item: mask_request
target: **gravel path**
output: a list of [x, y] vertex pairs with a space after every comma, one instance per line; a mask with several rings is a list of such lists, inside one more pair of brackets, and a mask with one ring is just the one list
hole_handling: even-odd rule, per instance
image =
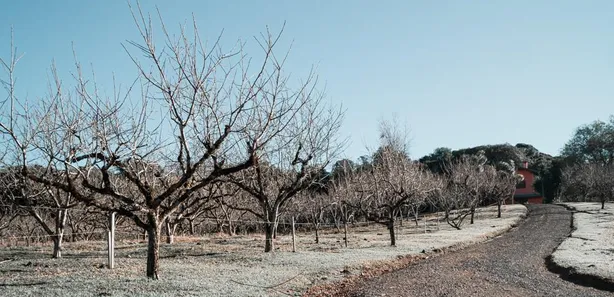
[[561, 206], [551, 205], [530, 205], [528, 218], [517, 228], [502, 236], [485, 243], [466, 248], [461, 251], [443, 255], [426, 261], [421, 261], [404, 269], [365, 281], [358, 287], [349, 292], [347, 296], [612, 296], [612, 293], [577, 285], [561, 279], [558, 275], [547, 270], [544, 259], [570, 234], [570, 212]]

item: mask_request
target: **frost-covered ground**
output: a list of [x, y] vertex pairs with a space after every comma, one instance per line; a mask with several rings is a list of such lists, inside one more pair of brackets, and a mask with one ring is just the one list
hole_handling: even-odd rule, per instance
[[568, 238], [556, 249], [551, 258], [554, 263], [563, 268], [570, 268], [574, 270], [573, 272], [578, 274], [593, 275], [614, 282], [614, 204], [610, 203], [605, 203], [605, 209], [601, 210], [601, 203], [564, 203], [568, 207], [576, 210], [573, 216], [574, 230], [569, 238]]
[[276, 244], [279, 249], [273, 253], [263, 253], [263, 236], [247, 235], [230, 237], [220, 236], [192, 239], [161, 247], [161, 281], [149, 281], [144, 276], [146, 246], [144, 242], [127, 242], [117, 243], [116, 269], [111, 270], [104, 268], [106, 253], [103, 242], [94, 242], [67, 244], [63, 259], [50, 259], [50, 246], [0, 248], [0, 296], [286, 296], [299, 296], [312, 286], [341, 279], [347, 275], [360, 273], [362, 269], [379, 261], [393, 260], [402, 255], [418, 254], [457, 245], [477, 243], [508, 230], [526, 214], [526, 208], [521, 205], [504, 206], [503, 218], [497, 220], [495, 207], [481, 209], [475, 224], [466, 224], [461, 231], [453, 229], [443, 222], [438, 224], [434, 218], [430, 219], [425, 232], [424, 221], [416, 228], [412, 222], [406, 222], [398, 231], [397, 247], [390, 247], [387, 230], [381, 226], [357, 227], [350, 229], [348, 249], [343, 247], [343, 233], [338, 233], [333, 229], [323, 233], [320, 244], [314, 244], [312, 233], [298, 233], [298, 252], [291, 253], [291, 236], [279, 236]]

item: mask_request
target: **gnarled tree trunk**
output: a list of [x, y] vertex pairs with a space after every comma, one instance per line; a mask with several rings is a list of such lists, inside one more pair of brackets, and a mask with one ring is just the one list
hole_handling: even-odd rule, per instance
[[165, 226], [166, 236], [166, 243], [169, 244], [175, 243], [174, 242], [174, 234], [176, 230], [177, 224], [175, 223], [170, 222], [167, 218]]
[[234, 236], [235, 235], [233, 221], [232, 223], [232, 218], [226, 206], [221, 206], [221, 208], [224, 214], [225, 219], [227, 223], [228, 232], [226, 233], [230, 236]]
[[396, 246], [396, 238], [394, 226], [396, 213], [394, 209], [391, 209], [390, 212], [388, 220], [387, 225], [389, 231], [390, 237], [391, 246]]
[[158, 214], [148, 213], [148, 225], [146, 230], [148, 237], [147, 264], [147, 268], [146, 273], [147, 277], [155, 280], [159, 280], [159, 251], [161, 227], [159, 220]]
[[392, 218], [390, 218], [388, 222], [388, 228], [390, 236], [390, 240], [391, 246], [396, 246], [396, 239], [394, 227], [394, 219]]
[[265, 223], [265, 248], [264, 252], [269, 252], [273, 251], [274, 248], [273, 237], [275, 227], [273, 222], [269, 222]]
[[190, 219], [188, 219], [189, 227], [189, 232], [191, 236], [195, 235], [195, 227], [194, 220]]
[[274, 245], [273, 241], [275, 238], [278, 221], [277, 219], [278, 213], [278, 208], [274, 206], [267, 209], [266, 213], [267, 215], [267, 219], [265, 225], [265, 252], [270, 252], [274, 250]]
[[67, 216], [67, 209], [59, 209], [57, 213], [55, 221], [55, 234], [53, 237], [54, 246], [53, 251], [53, 258], [61, 258], [62, 245], [66, 222]]

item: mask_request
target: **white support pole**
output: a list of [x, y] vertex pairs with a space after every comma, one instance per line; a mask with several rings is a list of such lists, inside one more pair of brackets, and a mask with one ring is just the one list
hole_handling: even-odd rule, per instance
[[293, 215], [292, 218], [292, 222], [291, 220], [292, 230], [292, 251], [295, 252], [296, 252], [296, 246], [295, 229], [295, 220]]
[[114, 255], [115, 227], [115, 212], [111, 212], [109, 216], [108, 237], [107, 235], [108, 245], [108, 268], [113, 270], [114, 266]]

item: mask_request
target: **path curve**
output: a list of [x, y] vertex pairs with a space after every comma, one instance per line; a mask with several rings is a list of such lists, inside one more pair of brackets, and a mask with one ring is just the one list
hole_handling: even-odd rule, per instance
[[562, 279], [558, 275], [547, 270], [544, 259], [570, 234], [571, 213], [563, 207], [555, 205], [528, 205], [529, 212], [525, 221], [504, 235], [485, 243], [475, 245], [459, 251], [439, 256], [427, 261], [420, 261], [404, 269], [366, 280], [357, 287], [347, 292], [347, 296], [466, 296], [607, 296], [611, 297], [612, 293], [578, 285]]

